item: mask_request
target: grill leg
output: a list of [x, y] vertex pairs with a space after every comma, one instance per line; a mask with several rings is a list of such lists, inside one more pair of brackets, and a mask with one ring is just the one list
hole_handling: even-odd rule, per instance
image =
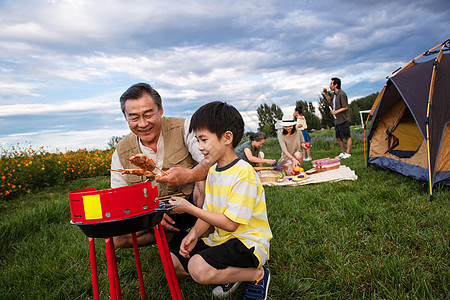
[[91, 277], [93, 289], [93, 299], [95, 300], [99, 300], [98, 280], [96, 264], [95, 245], [94, 238], [89, 237], [88, 239], [89, 243], [90, 267], [91, 265]]
[[142, 271], [140, 258], [138, 246], [137, 242], [136, 233], [132, 233], [131, 235], [132, 237], [133, 247], [135, 258], [136, 266], [138, 275], [140, 291], [141, 295], [141, 299], [144, 300], [145, 298], [145, 291], [143, 277]]
[[183, 299], [177, 278], [171, 258], [169, 250], [164, 232], [161, 224], [159, 222], [154, 228], [154, 232], [158, 247], [158, 248], [163, 265], [165, 273], [169, 286], [170, 291], [172, 296], [172, 299], [181, 300]]
[[114, 255], [114, 251], [113, 247], [114, 247], [111, 243], [112, 238], [111, 237], [105, 239], [105, 245], [107, 264], [110, 293], [110, 298], [111, 300], [115, 300], [117, 299], [115, 277], [115, 267], [113, 255]]
[[113, 261], [114, 271], [114, 281], [117, 298], [119, 300], [121, 300], [122, 299], [121, 294], [120, 284], [119, 279], [118, 270], [115, 252], [114, 241], [112, 237], [111, 236], [110, 242], [111, 252]]

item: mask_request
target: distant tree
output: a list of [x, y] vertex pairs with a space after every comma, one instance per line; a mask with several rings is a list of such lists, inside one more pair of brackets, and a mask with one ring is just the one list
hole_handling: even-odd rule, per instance
[[365, 110], [370, 110], [372, 107], [379, 93], [377, 92], [365, 97], [355, 100], [352, 101], [349, 105], [351, 120], [351, 125], [360, 125], [361, 121], [360, 114], [359, 112]]
[[308, 130], [315, 129], [321, 129], [321, 121], [319, 117], [315, 114], [315, 107], [314, 107], [312, 102], [307, 102], [303, 100], [300, 100], [296, 102], [296, 106], [302, 106], [302, 114], [305, 118], [307, 123], [308, 129]]
[[110, 150], [111, 149], [115, 149], [117, 144], [121, 139], [125, 137], [125, 135], [121, 136], [112, 136], [109, 140], [107, 144]]
[[[321, 124], [323, 128], [329, 128], [334, 126], [334, 117], [331, 113], [331, 105], [323, 95], [322, 93], [319, 97], [319, 111], [321, 115]], [[328, 91], [329, 94], [332, 98], [333, 96], [332, 92]]]
[[282, 110], [275, 104], [269, 105], [265, 103], [260, 105], [257, 109], [257, 113], [259, 121], [258, 124], [259, 128], [257, 129], [269, 136], [276, 136], [275, 124], [277, 120], [281, 120], [283, 116]]

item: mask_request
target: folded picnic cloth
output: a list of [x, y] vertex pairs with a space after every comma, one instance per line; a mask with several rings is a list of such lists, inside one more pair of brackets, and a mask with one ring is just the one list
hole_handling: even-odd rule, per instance
[[290, 186], [303, 185], [315, 183], [330, 182], [334, 182], [344, 180], [357, 180], [358, 176], [356, 175], [354, 171], [347, 167], [348, 166], [341, 165], [339, 169], [336, 169], [309, 175], [306, 179], [299, 181], [295, 181], [287, 180], [276, 182], [262, 182], [263, 186]]

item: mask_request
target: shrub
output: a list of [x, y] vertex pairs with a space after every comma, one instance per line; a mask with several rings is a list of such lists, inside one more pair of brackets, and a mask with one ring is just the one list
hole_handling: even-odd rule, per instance
[[115, 150], [83, 150], [54, 153], [47, 152], [44, 147], [34, 148], [32, 146], [26, 147], [22, 147], [18, 145], [8, 150], [2, 150], [0, 154], [0, 199], [7, 199], [15, 195], [23, 193], [30, 193], [31, 190], [40, 189], [44, 187], [51, 186], [79, 178], [86, 178], [109, 174], [110, 162], [112, 154]]

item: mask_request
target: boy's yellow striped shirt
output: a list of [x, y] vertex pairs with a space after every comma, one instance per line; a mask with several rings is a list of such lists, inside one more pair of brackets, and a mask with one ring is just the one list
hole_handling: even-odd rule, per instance
[[259, 178], [251, 165], [242, 160], [238, 160], [235, 164], [225, 169], [217, 169], [215, 165], [210, 168], [206, 182], [206, 194], [203, 209], [211, 212], [224, 214], [233, 221], [240, 224], [235, 232], [229, 232], [216, 227], [214, 232], [204, 239], [205, 243], [211, 246], [219, 245], [227, 241], [232, 238], [237, 238], [243, 242], [249, 249], [254, 247], [254, 254], [258, 257], [261, 266], [265, 263], [269, 257], [269, 242], [272, 238], [272, 234], [268, 223], [264, 189]]

